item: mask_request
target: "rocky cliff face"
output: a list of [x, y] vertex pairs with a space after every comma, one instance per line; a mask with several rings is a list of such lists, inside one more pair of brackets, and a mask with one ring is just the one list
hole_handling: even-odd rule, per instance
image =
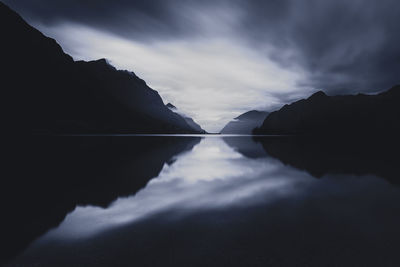
[[266, 118], [261, 127], [255, 129], [254, 134], [304, 134], [308, 135], [321, 134], [337, 135], [356, 134], [366, 135], [389, 134], [391, 135], [400, 132], [399, 117], [400, 119], [400, 86], [397, 85], [385, 92], [375, 95], [362, 95], [328, 96], [320, 91], [307, 98], [282, 107], [279, 111], [273, 112]]
[[197, 133], [183, 118], [166, 108], [159, 94], [148, 86], [132, 72], [117, 70], [103, 59], [89, 62], [74, 62], [70, 56], [64, 53], [60, 46], [52, 39], [47, 37], [29, 25], [17, 14], [0, 2], [0, 27], [2, 38], [0, 45], [0, 50], [2, 61], [2, 86], [7, 102], [5, 106], [9, 113], [8, 129], [23, 131], [76, 132], [118, 132], [141, 133]]

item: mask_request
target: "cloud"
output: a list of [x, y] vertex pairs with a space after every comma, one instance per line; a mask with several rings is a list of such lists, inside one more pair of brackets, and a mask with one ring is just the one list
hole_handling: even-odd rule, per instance
[[400, 25], [397, 18], [400, 13], [400, 2], [396, 0], [306, 0], [302, 1], [292, 0], [206, 0], [202, 1], [186, 0], [148, 0], [144, 1], [113, 0], [62, 1], [42, 0], [5, 0], [15, 9], [36, 26], [49, 35], [56, 38], [71, 55], [78, 59], [108, 58], [118, 67], [135, 71], [160, 93], [166, 102], [171, 102], [201, 123], [209, 131], [220, 130], [225, 122], [242, 112], [255, 108], [274, 109], [285, 103], [307, 96], [314, 91], [323, 90], [330, 94], [335, 94], [382, 91], [400, 82]]
[[[376, 1], [372, 0], [338, 0], [334, 1], [322, 0], [309, 0], [303, 1], [285, 0], [279, 1], [249, 1], [242, 5], [250, 15], [245, 18], [242, 31], [249, 31], [250, 40], [253, 45], [262, 47], [264, 42], [272, 44], [277, 48], [276, 60], [284, 65], [294, 61], [302, 66], [310, 74], [303, 84], [326, 90], [330, 94], [343, 93], [365, 92], [383, 90], [399, 82], [400, 72], [400, 50], [398, 44], [400, 40], [400, 25], [397, 21], [400, 13], [400, 2], [393, 0]], [[275, 15], [271, 15], [265, 10], [272, 10]], [[290, 57], [285, 56], [289, 51]]]
[[171, 39], [194, 33], [198, 33], [197, 25], [192, 22], [191, 11], [205, 9], [214, 1], [208, 0], [201, 2], [191, 0], [87, 0], [83, 1], [79, 0], [63, 0], [59, 1], [45, 0], [38, 0], [34, 1], [28, 0], [7, 0], [4, 2], [15, 9], [30, 21], [34, 21], [46, 25], [51, 25], [66, 21], [81, 24], [115, 33], [123, 37], [144, 41], [150, 41], [156, 39]]
[[39, 28], [59, 40], [65, 50], [77, 59], [90, 60], [105, 57], [114, 65], [121, 69], [133, 70], [163, 97], [165, 103], [170, 102], [177, 106], [186, 114], [192, 117], [209, 131], [218, 131], [230, 120], [250, 108], [269, 109], [282, 104], [279, 98], [274, 94], [291, 93], [296, 90], [296, 83], [301, 77], [300, 72], [279, 67], [276, 63], [243, 45], [239, 40], [219, 38], [187, 40], [161, 41], [150, 44], [145, 44], [126, 39], [81, 25], [71, 24], [62, 24], [50, 29], [40, 25]]

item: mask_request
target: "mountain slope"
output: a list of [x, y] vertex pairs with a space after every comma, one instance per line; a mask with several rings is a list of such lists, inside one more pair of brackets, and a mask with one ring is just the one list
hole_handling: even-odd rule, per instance
[[363, 134], [361, 135], [391, 134], [400, 133], [400, 127], [399, 123], [400, 113], [400, 86], [398, 85], [385, 92], [375, 95], [362, 95], [328, 96], [321, 91], [314, 94], [307, 99], [300, 100], [289, 105], [286, 105], [278, 111], [272, 113], [266, 118], [261, 127], [254, 131], [255, 134], [304, 134], [308, 135], [313, 134]]
[[253, 110], [248, 112], [247, 112], [237, 117], [232, 121], [231, 121], [221, 130], [221, 134], [252, 134], [253, 129], [260, 126], [269, 113], [264, 111], [259, 111]]
[[195, 131], [203, 134], [208, 133], [203, 129], [202, 129], [200, 125], [195, 122], [192, 118], [180, 113], [177, 108], [173, 104], [169, 103], [165, 106], [169, 109], [183, 118], [190, 127]]
[[52, 39], [47, 37], [29, 25], [17, 14], [0, 2], [0, 30], [3, 37], [0, 46], [0, 51], [2, 59], [2, 86], [6, 101], [5, 106], [9, 113], [9, 120], [7, 125], [9, 129], [24, 131], [77, 132], [121, 132], [144, 133], [197, 133], [182, 118], [165, 107], [160, 96], [132, 72], [116, 70], [104, 60], [88, 62], [74, 62], [70, 56], [64, 53], [60, 46]]

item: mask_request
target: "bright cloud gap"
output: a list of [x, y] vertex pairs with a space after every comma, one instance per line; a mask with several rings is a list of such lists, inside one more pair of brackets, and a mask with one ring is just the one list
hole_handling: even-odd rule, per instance
[[38, 28], [58, 41], [66, 52], [78, 60], [92, 60], [100, 58], [107, 58], [115, 67], [133, 71], [147, 82], [151, 87], [159, 92], [165, 103], [171, 102], [187, 115], [192, 117], [205, 129], [210, 132], [217, 132], [229, 121], [238, 115], [251, 109], [268, 110], [279, 107], [282, 103], [278, 96], [295, 94], [299, 80], [303, 79], [304, 75], [301, 71], [283, 68], [263, 54], [253, 50], [244, 43], [232, 36], [226, 37], [199, 38], [176, 40], [167, 40], [148, 43], [143, 43], [130, 40], [102, 31], [78, 24], [64, 23], [49, 27], [37, 24]]

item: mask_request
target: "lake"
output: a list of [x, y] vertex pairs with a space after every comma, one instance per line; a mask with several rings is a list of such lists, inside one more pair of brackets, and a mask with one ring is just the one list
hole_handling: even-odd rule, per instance
[[5, 226], [3, 236], [5, 266], [400, 266], [400, 183], [397, 152], [398, 147], [392, 144], [363, 141], [349, 143], [332, 140], [300, 140], [289, 137], [216, 136], [74, 136], [35, 140], [29, 146], [29, 152], [23, 153], [15, 170], [15, 177], [7, 185], [7, 201]]

